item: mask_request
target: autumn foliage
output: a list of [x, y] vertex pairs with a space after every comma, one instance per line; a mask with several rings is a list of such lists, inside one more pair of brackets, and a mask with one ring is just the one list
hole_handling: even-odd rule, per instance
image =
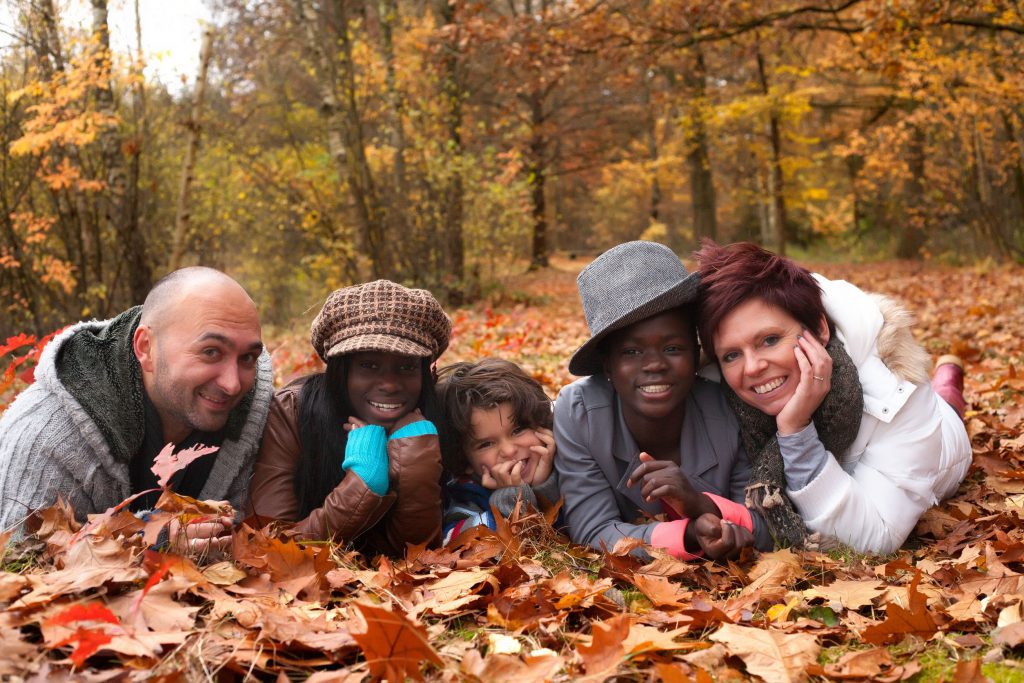
[[[470, 528], [445, 548], [410, 547], [405, 558], [364, 557], [343, 547], [322, 543], [300, 544], [252, 519], [237, 527], [227, 556], [192, 560], [150, 548], [172, 516], [186, 523], [224, 512], [167, 492], [146, 522], [118, 508], [97, 516], [84, 528], [62, 504], [38, 513], [28, 540], [5, 543], [0, 581], [0, 675], [52, 677], [74, 672], [91, 675], [162, 676], [165, 680], [286, 676], [321, 681], [401, 680], [518, 681], [562, 680], [791, 681], [1014, 680], [1024, 652], [1024, 525], [1021, 521], [1024, 472], [1024, 375], [1018, 372], [1022, 359], [1024, 274], [1017, 268], [935, 268], [896, 262], [864, 266], [818, 265], [820, 272], [903, 298], [919, 313], [919, 338], [933, 354], [956, 351], [968, 362], [968, 426], [974, 448], [974, 466], [957, 497], [927, 513], [902, 551], [890, 557], [780, 550], [723, 563], [682, 562], [656, 552], [647, 564], [629, 555], [632, 543], [599, 552], [568, 544], [539, 513], [521, 510], [494, 532]], [[565, 360], [585, 335], [574, 287], [575, 264], [558, 259], [553, 268], [507, 282], [504, 298], [454, 312], [457, 336], [445, 360], [495, 355], [518, 359], [553, 392], [568, 380]], [[304, 364], [301, 334], [270, 341], [277, 357]]]

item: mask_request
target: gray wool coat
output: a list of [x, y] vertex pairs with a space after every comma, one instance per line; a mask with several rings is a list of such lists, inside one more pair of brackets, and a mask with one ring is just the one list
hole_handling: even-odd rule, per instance
[[[68, 499], [79, 520], [88, 514], [102, 512], [131, 496], [128, 459], [116, 457], [98, 427], [80, 403], [71, 395], [58, 378], [57, 363], [62, 345], [80, 330], [100, 331], [111, 321], [90, 321], [76, 324], [55, 337], [43, 350], [36, 368], [34, 383], [17, 397], [0, 418], [0, 531], [16, 526], [33, 510], [54, 504], [59, 494]], [[265, 350], [259, 359], [252, 403], [238, 439], [225, 441], [215, 456], [216, 462], [200, 495], [200, 499], [229, 500], [237, 511], [244, 507], [250, 477], [273, 392], [270, 356]]]
[[[554, 431], [557, 447], [555, 462], [564, 501], [563, 509], [571, 539], [577, 543], [610, 550], [624, 537], [638, 538], [649, 544], [655, 523], [634, 523], [643, 512], [653, 515], [663, 512], [659, 501], [648, 503], [642, 499], [638, 486], [626, 487], [629, 475], [639, 464], [639, 449], [625, 422], [617, 395], [605, 375], [595, 375], [577, 381], [563, 388], [555, 403]], [[680, 443], [681, 467], [696, 490], [713, 493], [742, 504], [751, 467], [740, 440], [739, 424], [717, 384], [698, 377], [687, 399]], [[764, 520], [752, 511], [755, 541], [758, 548], [770, 549], [773, 544]]]

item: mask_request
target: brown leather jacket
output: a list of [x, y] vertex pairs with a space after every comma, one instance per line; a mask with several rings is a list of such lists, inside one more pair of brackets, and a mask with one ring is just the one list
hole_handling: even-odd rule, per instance
[[[396, 556], [404, 555], [407, 544], [436, 543], [441, 537], [441, 502], [440, 479], [442, 470], [438, 436], [425, 435], [389, 440], [387, 444], [390, 488], [387, 494], [379, 496], [369, 489], [358, 475], [349, 471], [321, 505], [302, 520], [294, 483], [301, 451], [298, 424], [299, 399], [303, 380], [299, 380], [276, 392], [272, 402], [251, 484], [249, 513], [272, 519], [295, 523], [293, 528], [299, 538], [315, 540], [333, 539], [352, 543], [362, 550]], [[395, 428], [423, 419], [417, 412], [404, 417]], [[340, 469], [343, 454], [338, 454], [338, 465]]]

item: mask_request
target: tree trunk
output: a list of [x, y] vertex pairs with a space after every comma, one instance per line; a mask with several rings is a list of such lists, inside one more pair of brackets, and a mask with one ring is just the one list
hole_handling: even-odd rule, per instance
[[539, 93], [533, 93], [530, 98], [532, 135], [529, 146], [528, 180], [531, 190], [533, 230], [530, 271], [548, 267], [547, 223], [545, 194], [546, 152], [546, 140], [541, 129], [543, 122], [543, 101]]
[[186, 125], [188, 129], [188, 144], [181, 177], [171, 255], [168, 268], [171, 272], [181, 267], [190, 216], [190, 208], [189, 204], [201, 134], [201, 121], [209, 63], [212, 57], [213, 33], [212, 27], [204, 31], [200, 57], [200, 62], [190, 118]]
[[920, 251], [926, 240], [925, 224], [925, 145], [926, 141], [924, 133], [919, 127], [914, 126], [908, 146], [907, 154], [910, 177], [904, 193], [907, 208], [902, 231], [896, 252], [897, 258], [910, 259], [921, 259]]
[[[462, 108], [464, 97], [460, 67], [459, 28], [456, 20], [457, 3], [446, 0], [438, 0], [435, 4], [437, 13], [447, 30], [447, 39], [442, 48], [442, 82], [443, 114], [450, 152], [455, 158], [461, 158], [463, 151], [462, 128]], [[465, 246], [463, 230], [463, 213], [464, 189], [461, 171], [457, 169], [447, 180], [441, 212], [445, 237], [444, 264], [452, 283], [447, 292], [448, 302], [453, 305], [459, 305], [465, 302], [467, 293], [478, 284], [466, 282], [465, 265]]]
[[358, 251], [367, 259], [369, 275], [374, 278], [388, 277], [390, 273], [390, 258], [384, 240], [385, 211], [378, 195], [366, 154], [356, 90], [347, 0], [334, 0], [322, 3], [320, 11], [310, 0], [294, 0], [308, 37], [308, 48], [312, 54], [321, 96], [320, 111], [327, 123], [328, 148], [338, 167], [340, 177], [346, 180], [353, 199], [358, 228], [356, 242]]
[[691, 95], [691, 127], [689, 133], [687, 163], [689, 171], [694, 235], [698, 245], [703, 238], [717, 239], [716, 196], [710, 160], [708, 138], [704, 115], [706, 70], [702, 52], [696, 49], [695, 66], [688, 79], [689, 91]]
[[[770, 166], [768, 177], [769, 209], [768, 216], [768, 238], [763, 246], [781, 255], [785, 255], [786, 239], [786, 207], [784, 195], [784, 181], [781, 162], [782, 155], [779, 119], [773, 105], [770, 109], [767, 131], [771, 149]], [[756, 54], [758, 73], [763, 94], [769, 96], [769, 88], [763, 55], [759, 46]]]
[[651, 165], [650, 199], [648, 212], [650, 224], [659, 222], [662, 193], [658, 176], [659, 147], [657, 133], [657, 120], [652, 102], [652, 86], [653, 74], [647, 69], [641, 74], [642, 84], [643, 102], [645, 113], [645, 134], [648, 160]]

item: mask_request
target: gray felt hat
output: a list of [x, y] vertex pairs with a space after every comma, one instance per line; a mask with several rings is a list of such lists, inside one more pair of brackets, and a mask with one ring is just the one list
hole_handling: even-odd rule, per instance
[[621, 244], [605, 252], [582, 270], [577, 279], [577, 284], [591, 338], [575, 352], [569, 363], [569, 371], [576, 376], [592, 375], [603, 371], [599, 349], [600, 343], [609, 333], [695, 300], [698, 294], [699, 282], [698, 274], [688, 272], [676, 254], [666, 246], [653, 242], [634, 241]]

